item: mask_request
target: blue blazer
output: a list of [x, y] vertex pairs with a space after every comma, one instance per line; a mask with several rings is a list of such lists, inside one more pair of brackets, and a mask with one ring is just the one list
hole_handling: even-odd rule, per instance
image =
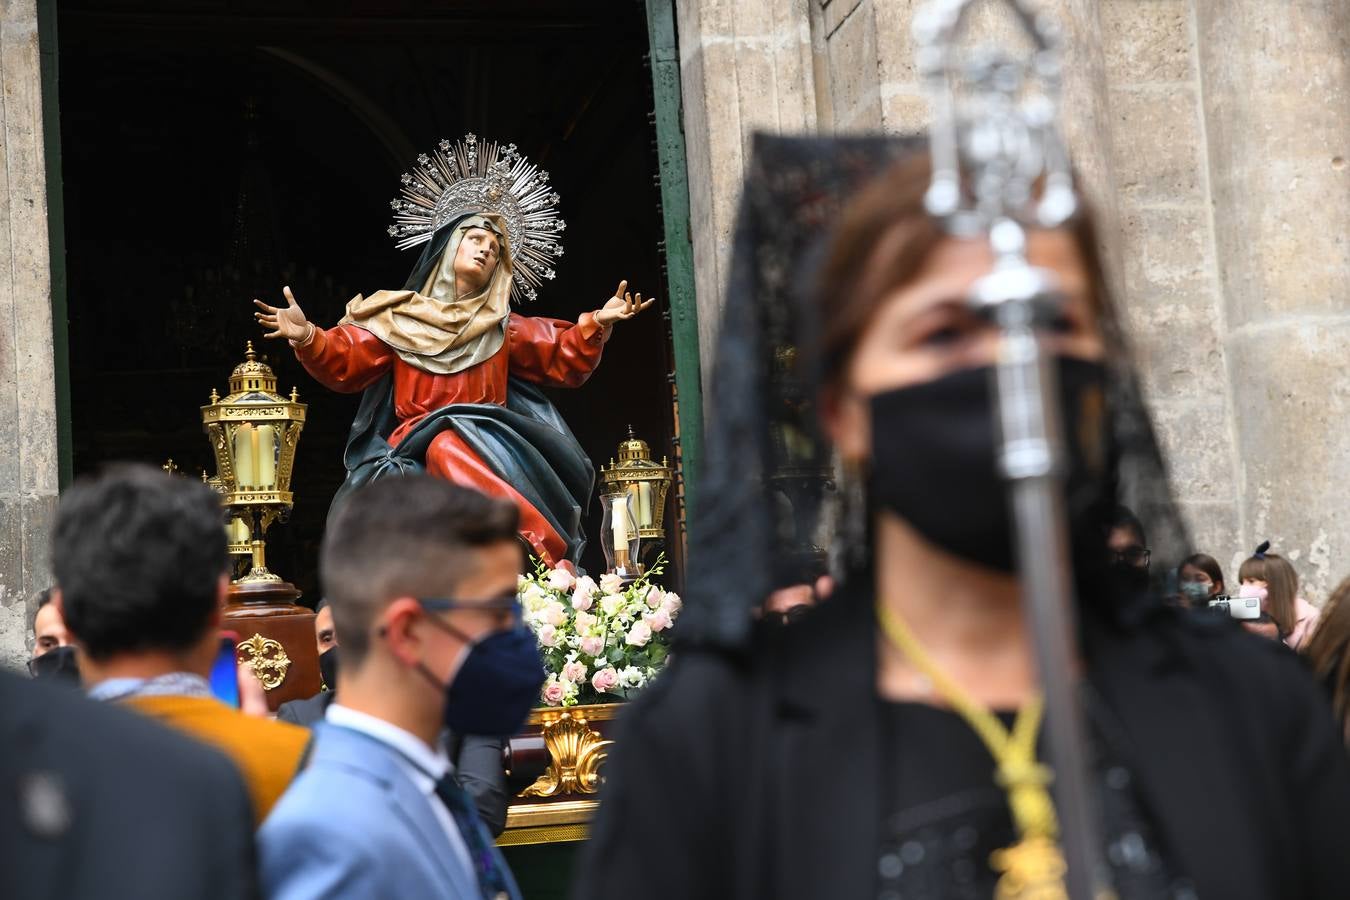
[[[257, 834], [263, 895], [272, 900], [300, 900], [356, 898], [386, 900], [481, 897], [474, 874], [463, 866], [429, 805], [435, 798], [428, 798], [405, 774], [395, 750], [358, 731], [322, 723], [318, 726], [311, 761], [280, 800]], [[498, 865], [506, 870], [505, 863], [497, 853]], [[520, 895], [512, 884], [512, 896]]]

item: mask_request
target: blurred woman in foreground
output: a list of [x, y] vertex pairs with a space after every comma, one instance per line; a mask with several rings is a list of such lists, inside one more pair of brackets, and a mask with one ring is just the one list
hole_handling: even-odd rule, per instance
[[[627, 712], [576, 891], [581, 898], [985, 898], [1062, 873], [1040, 730], [1041, 687], [1013, 563], [1011, 527], [997, 466], [990, 379], [998, 332], [970, 310], [966, 295], [995, 262], [987, 240], [951, 238], [923, 207], [931, 171], [926, 153], [909, 154], [849, 200], [831, 230], [823, 266], [810, 278], [793, 273], [806, 241], [785, 232], [820, 224], [827, 201], [813, 183], [833, 168], [862, 166], [872, 144], [759, 138], [743, 202], [709, 434], [709, 459], [737, 458], [748, 471], [772, 474], [786, 397], [820, 396], [819, 419], [848, 477], [840, 490], [859, 501], [838, 525], [839, 541], [851, 545], [846, 576], [833, 597], [789, 627], [756, 631], [737, 625], [768, 591], [783, 532], [739, 465], [733, 479], [710, 471], [696, 515], [684, 648], [667, 674]], [[1125, 469], [1157, 455], [1106, 295], [1090, 220], [1085, 214], [1070, 228], [1029, 233], [1028, 260], [1056, 275], [1066, 299], [1045, 340], [1058, 371], [1068, 459], [1065, 500], [1070, 520], [1092, 766], [1102, 839], [1100, 880], [1122, 898], [1343, 898], [1350, 882], [1350, 862], [1337, 843], [1350, 825], [1350, 767], [1316, 686], [1293, 657], [1223, 621], [1195, 622], [1108, 575], [1100, 534]], [[763, 363], [795, 317], [804, 325], [797, 350], [818, 363], [819, 377], [804, 388]], [[784, 311], [784, 285], [814, 284], [814, 307]], [[1149, 507], [1170, 506], [1160, 480]]]

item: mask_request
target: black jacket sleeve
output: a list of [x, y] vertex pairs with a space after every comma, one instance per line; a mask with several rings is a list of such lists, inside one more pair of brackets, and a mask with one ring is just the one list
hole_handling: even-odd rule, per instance
[[473, 799], [479, 814], [493, 837], [499, 836], [505, 829], [508, 800], [505, 771], [503, 760], [504, 742], [501, 738], [468, 735], [456, 739], [452, 746], [456, 778]]

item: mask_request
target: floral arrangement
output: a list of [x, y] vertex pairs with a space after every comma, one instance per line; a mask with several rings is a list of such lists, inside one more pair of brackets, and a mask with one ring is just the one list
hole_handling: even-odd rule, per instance
[[538, 640], [548, 677], [540, 695], [543, 705], [568, 707], [586, 703], [614, 702], [631, 696], [643, 687], [664, 667], [668, 656], [666, 637], [683, 604], [678, 595], [653, 585], [649, 579], [663, 572], [665, 560], [662, 555], [646, 574], [625, 587], [619, 575], [605, 574], [597, 581], [588, 576], [577, 577], [564, 568], [551, 569], [537, 561], [533, 576], [521, 575], [517, 587], [525, 618]]

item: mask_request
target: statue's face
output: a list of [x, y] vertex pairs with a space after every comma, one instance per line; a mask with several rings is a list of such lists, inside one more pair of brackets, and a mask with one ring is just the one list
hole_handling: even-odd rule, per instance
[[496, 234], [486, 229], [474, 227], [468, 230], [460, 241], [454, 263], [457, 294], [470, 295], [478, 292], [488, 283], [499, 260], [500, 242]]

